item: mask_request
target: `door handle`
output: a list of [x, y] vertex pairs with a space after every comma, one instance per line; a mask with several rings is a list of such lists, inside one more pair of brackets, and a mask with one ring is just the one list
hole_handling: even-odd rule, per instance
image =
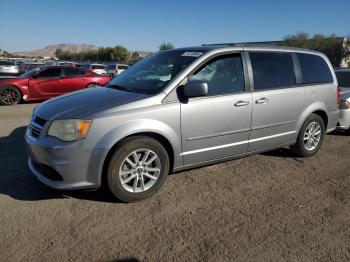
[[265, 104], [269, 102], [269, 99], [265, 98], [261, 98], [257, 100], [254, 102], [257, 104]]
[[249, 103], [249, 101], [239, 101], [235, 103], [234, 106], [236, 107], [240, 107], [247, 106]]

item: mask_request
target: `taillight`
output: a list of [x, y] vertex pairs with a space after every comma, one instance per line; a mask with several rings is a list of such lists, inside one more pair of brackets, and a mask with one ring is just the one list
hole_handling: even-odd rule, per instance
[[337, 88], [337, 102], [339, 106], [340, 100], [340, 95], [341, 89], [338, 85]]
[[342, 109], [350, 109], [350, 102], [349, 102], [345, 100], [341, 100], [339, 104], [339, 108]]

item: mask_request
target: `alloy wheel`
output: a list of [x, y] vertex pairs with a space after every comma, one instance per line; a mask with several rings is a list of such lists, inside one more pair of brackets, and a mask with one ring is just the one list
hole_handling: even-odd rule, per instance
[[160, 174], [161, 168], [161, 162], [159, 156], [153, 151], [149, 149], [139, 149], [134, 151], [124, 158], [120, 167], [119, 173], [119, 177], [121, 184], [125, 190], [129, 191], [127, 192], [138, 193], [143, 192], [151, 188], [157, 181]]
[[318, 145], [320, 141], [321, 137], [321, 127], [319, 123], [314, 121], [310, 123], [309, 124], [305, 130], [304, 137], [304, 143], [305, 149], [307, 149], [309, 151], [313, 151]]
[[3, 103], [9, 105], [14, 104], [18, 102], [19, 96], [18, 92], [11, 87], [3, 87], [5, 88], [1, 88], [0, 93], [0, 98]]

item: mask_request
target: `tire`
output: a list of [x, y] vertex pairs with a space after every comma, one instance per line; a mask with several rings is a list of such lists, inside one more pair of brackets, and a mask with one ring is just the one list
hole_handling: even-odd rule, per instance
[[[143, 136], [137, 136], [128, 138], [122, 141], [111, 157], [108, 167], [107, 174], [107, 184], [110, 191], [115, 197], [124, 202], [134, 202], [146, 199], [155, 194], [160, 188], [164, 182], [169, 172], [169, 158], [166, 149], [156, 140], [152, 138]], [[135, 160], [135, 153], [137, 158]]]
[[[292, 145], [291, 148], [297, 156], [302, 157], [310, 157], [316, 154], [320, 148], [323, 142], [325, 135], [325, 125], [323, 119], [319, 115], [311, 114], [304, 123], [302, 127], [298, 136], [296, 144]], [[320, 131], [319, 136], [318, 131]]]
[[10, 86], [3, 86], [5, 87], [0, 87], [0, 104], [3, 105], [11, 105], [18, 104], [21, 100], [21, 93], [16, 87]]

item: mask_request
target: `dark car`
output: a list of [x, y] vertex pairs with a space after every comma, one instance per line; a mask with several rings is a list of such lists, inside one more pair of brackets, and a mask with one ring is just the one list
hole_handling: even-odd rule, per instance
[[111, 76], [103, 75], [98, 75], [88, 70], [66, 66], [46, 66], [35, 68], [21, 75], [17, 78], [7, 79], [0, 80], [0, 104], [5, 105], [11, 105], [19, 103], [21, 100], [25, 101], [44, 100], [66, 93], [74, 91], [95, 85], [104, 85], [109, 82]]

